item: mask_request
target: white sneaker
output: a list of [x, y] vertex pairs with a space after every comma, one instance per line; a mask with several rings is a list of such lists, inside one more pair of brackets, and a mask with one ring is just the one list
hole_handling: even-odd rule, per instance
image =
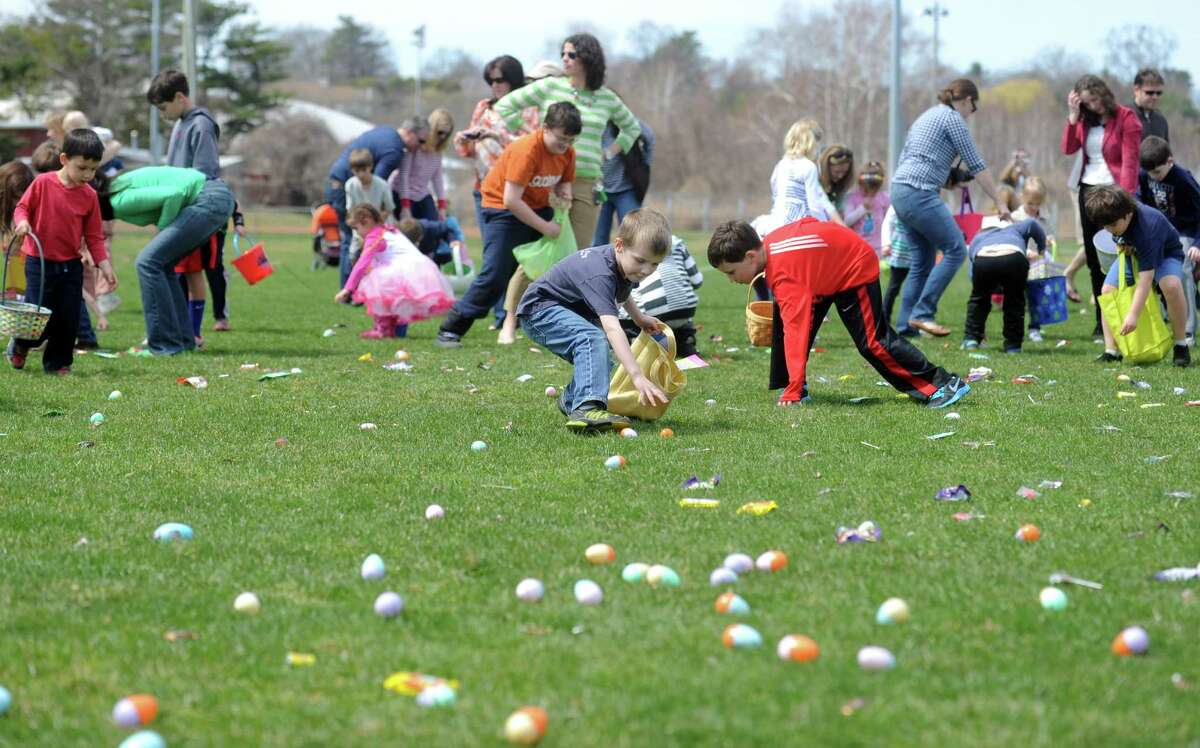
[[1044, 342], [1044, 338], [1040, 329], [1030, 329], [1028, 335], [1029, 339], [1033, 342], [1040, 343]]

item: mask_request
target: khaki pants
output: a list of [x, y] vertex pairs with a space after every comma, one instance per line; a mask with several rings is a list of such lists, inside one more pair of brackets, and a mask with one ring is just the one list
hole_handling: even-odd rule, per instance
[[578, 249], [591, 247], [600, 207], [596, 202], [593, 190], [596, 179], [577, 177], [572, 184], [572, 201], [569, 213], [571, 227], [574, 234]]

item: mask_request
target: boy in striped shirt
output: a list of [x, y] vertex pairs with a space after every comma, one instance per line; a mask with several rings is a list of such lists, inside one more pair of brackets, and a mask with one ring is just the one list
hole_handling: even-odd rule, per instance
[[850, 228], [808, 217], [776, 229], [760, 239], [754, 228], [744, 221], [729, 221], [717, 227], [707, 248], [710, 263], [736, 283], [748, 284], [763, 271], [778, 306], [775, 323], [775, 342], [772, 348], [771, 388], [785, 387], [778, 405], [812, 402], [805, 383], [808, 352], [830, 307], [835, 305], [861, 355], [894, 387], [931, 408], [948, 407], [969, 392], [969, 384], [933, 364], [885, 322], [879, 286], [879, 263], [872, 246]]
[[[678, 357], [684, 358], [696, 353], [696, 332], [692, 319], [696, 312], [699, 300], [695, 290], [703, 284], [703, 276], [682, 238], [672, 235], [672, 245], [669, 253], [656, 270], [631, 291], [631, 296], [642, 312], [672, 327], [676, 340]], [[635, 338], [641, 331], [624, 309], [619, 309], [621, 323], [627, 334]]]

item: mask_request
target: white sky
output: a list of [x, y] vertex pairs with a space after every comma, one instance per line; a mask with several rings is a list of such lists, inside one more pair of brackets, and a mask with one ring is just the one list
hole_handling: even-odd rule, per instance
[[[345, 5], [287, 0], [247, 0], [257, 15], [267, 25], [281, 27], [300, 24], [333, 29], [340, 13], [349, 13], [362, 23], [374, 24], [390, 41], [402, 74], [411, 74], [416, 66], [411, 31], [422, 24], [428, 25], [426, 55], [440, 47], [463, 49], [482, 59], [509, 52], [529, 66], [547, 55], [547, 40], [559, 39], [569, 22], [586, 21], [611, 54], [631, 50], [627, 32], [642, 20], [697, 32], [707, 54], [730, 58], [744, 51], [748, 33], [773, 24], [786, 0], [603, 0], [573, 4], [561, 2], [504, 3], [493, 0], [455, 0], [439, 3], [397, 3], [393, 0], [355, 0]], [[992, 71], [1035, 61], [1038, 51], [1055, 44], [1092, 59], [1098, 73], [1105, 55], [1100, 43], [1109, 29], [1122, 24], [1145, 24], [1173, 29], [1179, 45], [1170, 65], [1190, 70], [1195, 81], [1200, 82], [1200, 3], [1193, 0], [1157, 0], [1145, 6], [1123, 0], [941, 0], [949, 15], [942, 19], [940, 36], [942, 63], [962, 69], [976, 61]], [[917, 17], [918, 26], [928, 34], [932, 21], [919, 15], [934, 0], [902, 0], [904, 12]], [[19, 14], [33, 12], [34, 0], [4, 0], [6, 11]], [[828, 8], [832, 0], [803, 0], [802, 8]]]

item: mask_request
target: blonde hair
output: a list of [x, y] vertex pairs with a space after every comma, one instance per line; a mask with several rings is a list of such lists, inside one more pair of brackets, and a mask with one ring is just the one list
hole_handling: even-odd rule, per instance
[[671, 230], [667, 219], [660, 213], [651, 209], [641, 208], [629, 212], [621, 222], [617, 232], [617, 237], [625, 247], [644, 249], [649, 251], [657, 258], [665, 257], [671, 248]]
[[430, 113], [427, 120], [431, 136], [425, 146], [426, 150], [430, 152], [436, 152], [443, 151], [451, 140], [454, 129], [454, 120], [449, 111], [443, 108], [437, 108]]
[[63, 129], [68, 132], [77, 129], [90, 129], [91, 126], [88, 117], [81, 110], [72, 110], [64, 115], [62, 122]]
[[823, 130], [815, 119], [808, 118], [796, 121], [792, 124], [784, 138], [784, 150], [785, 156], [793, 158], [812, 158], [817, 146], [823, 137]]
[[1023, 202], [1035, 202], [1040, 205], [1045, 202], [1047, 195], [1047, 191], [1044, 182], [1040, 177], [1035, 176], [1031, 176], [1026, 178], [1021, 190], [1021, 197]]

